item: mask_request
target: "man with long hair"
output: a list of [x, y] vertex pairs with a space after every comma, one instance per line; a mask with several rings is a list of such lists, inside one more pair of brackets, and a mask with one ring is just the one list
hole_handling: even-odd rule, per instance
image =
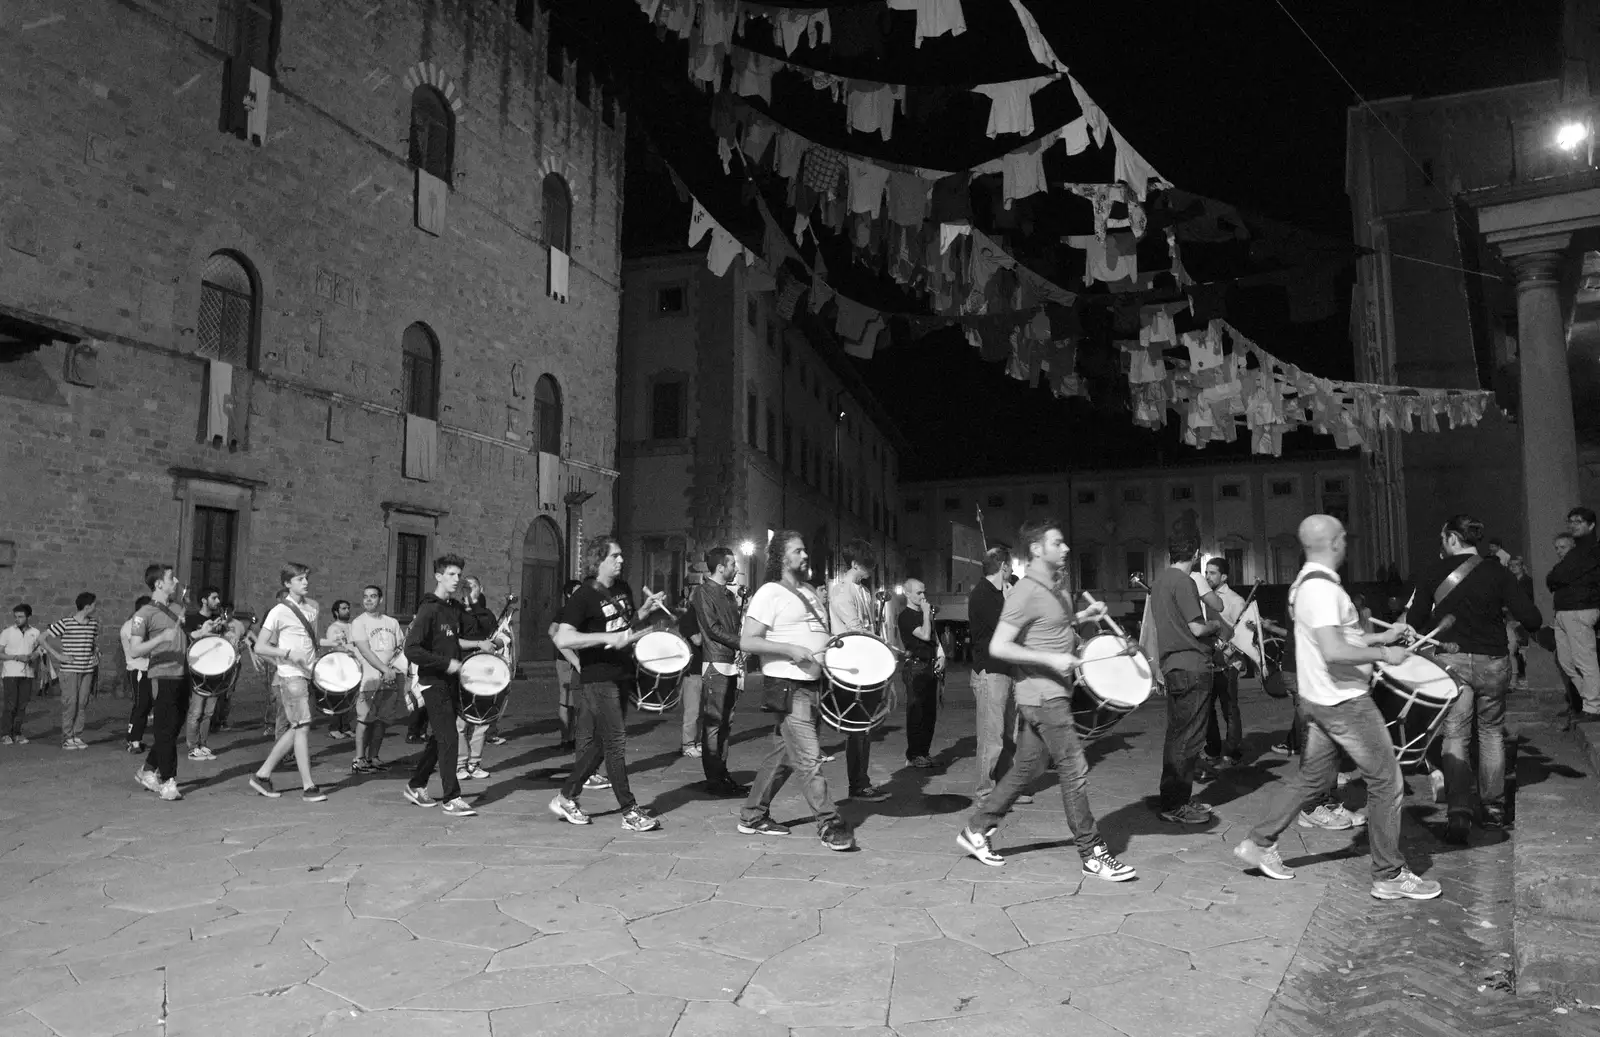
[[1066, 818], [1079, 852], [1084, 874], [1116, 883], [1136, 878], [1136, 870], [1113, 856], [1098, 830], [1087, 792], [1088, 764], [1076, 731], [1071, 699], [1072, 672], [1078, 665], [1076, 624], [1094, 620], [1107, 611], [1102, 602], [1076, 613], [1063, 578], [1068, 549], [1057, 521], [1046, 519], [1026, 524], [1019, 531], [1020, 548], [1030, 558], [1026, 574], [1007, 598], [988, 647], [992, 658], [1013, 667], [1015, 704], [1021, 720], [1015, 760], [956, 837], [959, 845], [980, 862], [1001, 867], [1006, 860], [991, 848], [990, 838], [1021, 795], [1043, 769], [1047, 756], [1056, 762]]
[[738, 830], [744, 834], [783, 836], [790, 830], [770, 817], [770, 804], [791, 774], [799, 774], [803, 795], [817, 822], [820, 839], [829, 850], [846, 851], [856, 848], [852, 832], [836, 811], [823, 774], [818, 727], [822, 679], [819, 655], [831, 637], [819, 595], [804, 581], [809, 559], [801, 533], [780, 529], [769, 542], [766, 557], [766, 582], [752, 595], [739, 642], [743, 652], [760, 656], [763, 678], [767, 685], [766, 710], [783, 712], [774, 730], [772, 748], [760, 767], [740, 816]]

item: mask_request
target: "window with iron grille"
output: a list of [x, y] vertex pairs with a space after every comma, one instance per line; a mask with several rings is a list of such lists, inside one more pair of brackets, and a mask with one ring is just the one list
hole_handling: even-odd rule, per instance
[[542, 375], [535, 385], [535, 402], [538, 440], [536, 446], [538, 451], [561, 456], [562, 450], [563, 409], [559, 386], [551, 375]]
[[402, 404], [406, 413], [425, 418], [437, 420], [438, 415], [438, 394], [439, 350], [437, 341], [427, 327], [420, 323], [415, 323], [404, 329], [402, 346]]
[[409, 160], [411, 164], [450, 185], [453, 162], [454, 115], [442, 93], [430, 85], [418, 85], [412, 94], [409, 146]]
[[400, 532], [396, 536], [396, 569], [394, 575], [394, 592], [393, 613], [397, 616], [411, 616], [416, 613], [425, 586], [424, 582], [427, 566], [428, 538], [424, 535]]
[[572, 209], [571, 194], [564, 180], [557, 174], [551, 173], [545, 177], [542, 185], [543, 229], [545, 244], [571, 255], [571, 213]]
[[203, 269], [199, 315], [196, 329], [199, 355], [242, 367], [253, 367], [255, 363], [256, 295], [255, 282], [250, 272], [235, 255], [219, 251], [211, 256]]
[[189, 584], [198, 587], [214, 586], [219, 589], [224, 602], [234, 601], [232, 582], [237, 532], [238, 514], [235, 510], [197, 505], [194, 509], [194, 531], [189, 573]]

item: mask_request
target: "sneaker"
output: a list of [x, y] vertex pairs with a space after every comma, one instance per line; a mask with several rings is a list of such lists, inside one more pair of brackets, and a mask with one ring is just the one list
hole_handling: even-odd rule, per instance
[[[16, 735], [11, 737], [14, 745], [24, 745], [29, 743], [29, 739], [21, 735]], [[140, 745], [139, 750], [140, 752], [146, 751], [142, 745]]]
[[262, 796], [269, 798], [279, 798], [282, 794], [273, 788], [271, 776], [264, 777], [257, 775], [253, 775], [249, 780], [249, 786]]
[[365, 761], [369, 770], [373, 772], [387, 772], [390, 768], [389, 764], [375, 757], [368, 757]]
[[882, 802], [888, 800], [892, 794], [871, 784], [860, 789], [850, 791], [848, 798], [855, 800], [867, 802]]
[[1442, 887], [1439, 883], [1421, 878], [1412, 873], [1408, 868], [1403, 868], [1395, 878], [1388, 880], [1374, 880], [1370, 894], [1375, 898], [1385, 900], [1407, 899], [1426, 900], [1438, 897], [1442, 892]]
[[930, 758], [924, 755], [908, 759], [909, 766], [919, 769], [931, 769], [936, 767], [935, 762]]
[[426, 788], [413, 788], [408, 785], [403, 792], [404, 799], [416, 806], [425, 808], [435, 806], [437, 801], [428, 795]]
[[1224, 756], [1222, 759], [1222, 767], [1229, 769], [1239, 767], [1243, 765], [1243, 761], [1242, 756]]
[[1032, 795], [1024, 793], [1017, 796], [1013, 803], [1020, 805], [1025, 805], [1034, 803], [1034, 798]]
[[661, 827], [660, 821], [642, 808], [635, 806], [626, 812], [623, 816], [621, 826], [625, 831], [640, 832], [646, 832], [656, 830]]
[[1219, 769], [1223, 766], [1222, 757], [1206, 752], [1202, 752], [1197, 761], [1200, 766], [1215, 770]]
[[7, 735], [0, 736], [0, 745], [4, 745], [8, 746], [13, 744], [13, 740], [11, 736]]
[[1342, 771], [1337, 775], [1336, 786], [1341, 789], [1345, 787], [1360, 776], [1359, 771], [1352, 770], [1350, 771]]
[[470, 777], [469, 772], [464, 768], [458, 768], [455, 773], [455, 776], [458, 782], [466, 780]]
[[1352, 827], [1349, 818], [1324, 804], [1320, 804], [1310, 812], [1300, 811], [1297, 824], [1304, 828], [1316, 828], [1328, 830], [1344, 830]]
[[1350, 828], [1356, 828], [1365, 827], [1367, 823], [1367, 816], [1364, 811], [1353, 811], [1341, 804], [1332, 810], [1335, 814], [1347, 820]]
[[985, 865], [998, 867], [1005, 865], [1005, 859], [992, 849], [989, 839], [989, 833], [977, 833], [964, 825], [956, 838], [958, 845], [969, 854]]
[[371, 773], [375, 770], [368, 761], [363, 758], [357, 758], [351, 763], [350, 768], [352, 773]]
[[1093, 849], [1091, 856], [1082, 861], [1083, 874], [1114, 882], [1121, 882], [1133, 879], [1137, 876], [1136, 869], [1118, 860], [1103, 843]]
[[1486, 807], [1482, 811], [1480, 823], [1483, 828], [1490, 830], [1498, 830], [1510, 828], [1511, 826], [1504, 812], [1498, 809]]
[[1274, 754], [1287, 757], [1294, 754], [1287, 742], [1274, 743], [1269, 750]]
[[681, 752], [682, 756], [689, 758], [702, 758], [702, 748], [698, 745], [688, 745], [682, 747]]
[[506, 744], [508, 740], [505, 736], [496, 734], [487, 738], [486, 740], [489, 744], [498, 746]]
[[88, 743], [78, 736], [74, 736], [72, 740], [76, 748], [81, 749], [85, 749], [89, 748]]
[[408, 734], [404, 740], [407, 744], [423, 744], [426, 740], [424, 737]]
[[819, 832], [819, 836], [824, 846], [833, 851], [840, 852], [847, 852], [856, 848], [856, 844], [852, 834], [849, 829], [843, 822], [836, 819], [823, 826]]
[[1442, 803], [1446, 801], [1445, 780], [1442, 771], [1438, 769], [1432, 769], [1429, 774], [1432, 791], [1433, 802]]
[[1212, 823], [1215, 819], [1209, 808], [1202, 804], [1191, 802], [1172, 810], [1160, 812], [1158, 816], [1163, 820], [1172, 823], [1190, 825], [1200, 825]]
[[603, 790], [612, 788], [612, 783], [605, 777], [597, 773], [585, 780], [583, 787], [584, 791]]
[[577, 825], [586, 825], [590, 823], [590, 819], [580, 808], [577, 802], [569, 799], [558, 793], [547, 806], [551, 812], [570, 823]]
[[204, 761], [209, 758], [201, 749], [197, 748], [192, 750], [187, 754], [187, 758], [192, 761]]
[[159, 797], [164, 801], [175, 801], [183, 799], [183, 796], [177, 785], [175, 779], [169, 779], [160, 785], [158, 792]]
[[1277, 847], [1261, 847], [1252, 840], [1247, 838], [1234, 849], [1234, 854], [1248, 865], [1255, 868], [1268, 878], [1279, 880], [1291, 880], [1295, 874], [1284, 865]]
[[314, 785], [303, 788], [302, 795], [303, 802], [312, 803], [325, 801], [328, 797], [318, 786]]
[[820, 756], [820, 762], [825, 763], [830, 763], [836, 760], [836, 754], [824, 754]]
[[443, 807], [443, 813], [447, 815], [464, 817], [477, 815], [477, 811], [463, 798], [457, 797], [445, 803]]
[[216, 754], [207, 746], [203, 745], [198, 748], [205, 756], [206, 760], [216, 760]]
[[774, 821], [769, 816], [755, 822], [740, 821], [737, 826], [737, 831], [742, 834], [750, 835], [783, 836], [790, 834], [790, 829]]
[[160, 793], [161, 783], [156, 772], [141, 768], [135, 775], [135, 780], [145, 788], [153, 792]]
[[469, 778], [480, 780], [490, 778], [490, 772], [489, 772], [476, 763], [471, 763], [466, 768], [466, 773]]

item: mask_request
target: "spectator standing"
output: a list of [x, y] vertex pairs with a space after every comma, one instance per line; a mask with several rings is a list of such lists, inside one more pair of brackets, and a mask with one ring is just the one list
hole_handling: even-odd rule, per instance
[[[1518, 690], [1526, 689], [1526, 647], [1533, 632], [1528, 630], [1507, 615], [1507, 630], [1508, 648], [1514, 663], [1513, 687]], [[1508, 569], [1522, 593], [1530, 602], [1535, 594], [1532, 577], [1523, 558], [1517, 555], [1511, 559]]]
[[64, 750], [86, 749], [87, 745], [81, 737], [86, 722], [89, 702], [93, 689], [93, 676], [98, 667], [98, 649], [99, 623], [95, 616], [97, 608], [96, 595], [85, 590], [76, 597], [74, 614], [53, 623], [40, 638], [45, 650], [57, 664], [62, 694], [62, 733]]
[[20, 602], [12, 611], [13, 624], [0, 631], [0, 685], [3, 689], [3, 696], [0, 700], [0, 745], [27, 744], [28, 739], [22, 735], [22, 724], [28, 702], [32, 696], [36, 661], [43, 650], [40, 645], [40, 631], [31, 625], [32, 610], [30, 605]]
[[[1006, 601], [1011, 562], [1009, 550], [999, 546], [987, 549], [984, 558], [985, 577], [975, 584], [968, 598], [972, 667], [971, 683], [976, 706], [977, 778], [973, 800], [980, 801], [989, 795], [1000, 776], [1010, 769], [1015, 755], [1017, 718], [1011, 667], [993, 658], [989, 648]], [[1020, 793], [1015, 802], [1032, 803], [1032, 796]]]
[[1547, 573], [1546, 584], [1553, 594], [1554, 622], [1558, 661], [1563, 671], [1576, 687], [1581, 700], [1575, 719], [1579, 722], [1600, 722], [1600, 661], [1597, 657], [1595, 625], [1600, 619], [1600, 547], [1595, 543], [1596, 513], [1587, 507], [1574, 507], [1567, 515], [1568, 532], [1575, 546]]
[[132, 639], [137, 613], [152, 602], [151, 595], [141, 595], [134, 603], [133, 612], [119, 629], [119, 638], [125, 659], [124, 682], [132, 701], [126, 738], [126, 751], [131, 754], [145, 752], [146, 748], [142, 741], [153, 705], [153, 700], [149, 672], [150, 660], [148, 656], [135, 656], [132, 646]]

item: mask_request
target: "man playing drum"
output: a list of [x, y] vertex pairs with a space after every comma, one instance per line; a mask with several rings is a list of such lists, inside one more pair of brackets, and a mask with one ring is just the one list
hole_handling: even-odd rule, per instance
[[179, 596], [179, 582], [172, 566], [156, 562], [145, 569], [145, 581], [152, 594], [152, 601], [136, 613], [128, 640], [128, 650], [134, 658], [148, 658], [153, 700], [153, 745], [143, 767], [134, 775], [138, 782], [168, 802], [183, 799], [175, 780], [177, 765], [177, 739], [186, 715], [189, 683], [186, 667], [187, 640], [180, 617], [172, 608]]
[[1466, 845], [1472, 822], [1472, 769], [1469, 753], [1475, 721], [1478, 738], [1478, 788], [1484, 829], [1505, 828], [1505, 777], [1504, 726], [1505, 698], [1512, 676], [1503, 616], [1506, 610], [1527, 629], [1539, 630], [1543, 616], [1513, 575], [1494, 558], [1480, 555], [1478, 545], [1485, 531], [1482, 523], [1468, 515], [1455, 515], [1440, 530], [1442, 557], [1421, 569], [1406, 622], [1415, 630], [1432, 630], [1446, 614], [1455, 618], [1447, 636], [1457, 650], [1434, 657], [1465, 684], [1445, 714], [1442, 736], [1443, 771], [1448, 802], [1447, 843]]
[[[875, 551], [870, 542], [857, 538], [844, 545], [842, 553], [846, 569], [830, 584], [827, 603], [832, 632], [836, 634], [851, 632], [877, 634], [872, 618], [872, 599], [864, 584], [875, 569]], [[870, 759], [872, 730], [847, 733], [846, 742], [847, 773], [850, 798], [867, 802], [882, 802], [889, 798], [888, 792], [873, 785], [870, 779]]]
[[464, 559], [451, 553], [434, 558], [435, 590], [422, 598], [405, 640], [405, 658], [416, 666], [424, 704], [429, 718], [430, 735], [403, 793], [407, 801], [424, 809], [437, 803], [426, 791], [434, 769], [438, 767], [445, 813], [454, 816], [474, 816], [477, 812], [462, 796], [456, 773], [458, 744], [455, 729], [461, 651], [459, 642], [463, 611], [455, 596], [461, 583]]
[[278, 737], [263, 764], [248, 782], [257, 793], [272, 799], [282, 795], [273, 786], [271, 777], [280, 760], [293, 749], [303, 788], [304, 802], [320, 802], [327, 798], [313, 780], [307, 734], [311, 721], [310, 685], [318, 647], [314, 630], [319, 604], [307, 597], [310, 568], [290, 561], [280, 572], [280, 582], [287, 592], [266, 615], [255, 653], [277, 665], [271, 688], [280, 705], [288, 728]]
[[1043, 768], [1047, 753], [1056, 763], [1067, 822], [1079, 850], [1084, 874], [1115, 882], [1133, 880], [1137, 871], [1112, 855], [1098, 830], [1087, 792], [1088, 765], [1077, 733], [1071, 699], [1073, 669], [1078, 666], [1076, 625], [1106, 614], [1105, 604], [1097, 602], [1075, 614], [1063, 575], [1069, 549], [1056, 522], [1049, 519], [1024, 525], [1019, 532], [1020, 547], [1030, 558], [1026, 574], [1007, 598], [988, 649], [993, 660], [1010, 665], [1015, 675], [1014, 695], [1021, 722], [1015, 760], [957, 836], [958, 845], [986, 865], [1001, 866], [1006, 860], [991, 848], [990, 837], [1016, 801]]
[[355, 750], [351, 770], [357, 773], [371, 773], [386, 770], [388, 766], [381, 762], [380, 751], [387, 724], [396, 711], [402, 681], [406, 679], [404, 655], [400, 652], [403, 635], [398, 621], [384, 612], [384, 591], [376, 585], [368, 585], [362, 591], [362, 613], [350, 624], [350, 643], [357, 653], [363, 670], [360, 694], [356, 703]]
[[[215, 694], [200, 694], [196, 691], [191, 693], [184, 727], [186, 740], [190, 748], [188, 759], [195, 761], [213, 760], [215, 756], [206, 744], [211, 727], [211, 721], [219, 696]], [[219, 635], [226, 629], [227, 617], [222, 614], [222, 595], [217, 587], [206, 587], [201, 592], [198, 612], [185, 613], [183, 620], [184, 631], [189, 641], [212, 635]]]
[[1433, 899], [1442, 892], [1439, 884], [1411, 873], [1399, 849], [1403, 780], [1385, 720], [1369, 692], [1373, 662], [1398, 665], [1411, 653], [1392, 644], [1408, 629], [1401, 624], [1382, 634], [1363, 634], [1354, 604], [1343, 588], [1337, 571], [1347, 555], [1344, 525], [1331, 516], [1319, 514], [1306, 517], [1297, 531], [1308, 561], [1289, 590], [1297, 652], [1299, 706], [1306, 722], [1305, 744], [1296, 771], [1270, 811], [1235, 849], [1235, 855], [1270, 878], [1288, 881], [1294, 875], [1282, 862], [1275, 842], [1305, 808], [1335, 783], [1341, 748], [1355, 763], [1368, 787], [1368, 825], [1373, 875], [1372, 896], [1379, 899]]

